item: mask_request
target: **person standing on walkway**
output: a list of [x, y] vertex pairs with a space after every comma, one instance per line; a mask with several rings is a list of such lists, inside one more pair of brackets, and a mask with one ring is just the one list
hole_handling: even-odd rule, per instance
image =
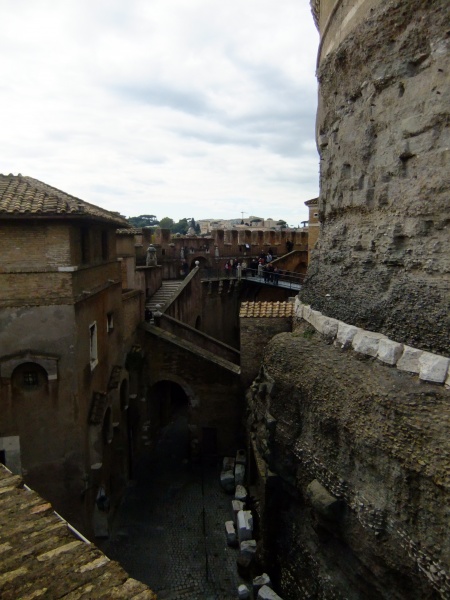
[[260, 258], [258, 264], [257, 273], [259, 278], [263, 276], [263, 271], [264, 263], [262, 258]]
[[273, 270], [273, 279], [274, 285], [278, 285], [280, 276], [280, 269], [277, 267], [276, 266]]

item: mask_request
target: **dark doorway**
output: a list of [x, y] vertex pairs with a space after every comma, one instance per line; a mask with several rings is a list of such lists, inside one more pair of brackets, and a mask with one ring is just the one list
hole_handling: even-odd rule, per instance
[[150, 389], [148, 405], [149, 417], [151, 425], [151, 436], [160, 452], [172, 455], [178, 460], [183, 460], [189, 456], [189, 431], [188, 427], [189, 415], [189, 402], [186, 394], [181, 386], [171, 381], [160, 381]]

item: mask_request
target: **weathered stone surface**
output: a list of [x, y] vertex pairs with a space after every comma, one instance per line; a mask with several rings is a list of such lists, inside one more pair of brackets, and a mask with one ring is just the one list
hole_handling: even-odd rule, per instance
[[347, 349], [351, 347], [355, 335], [361, 330], [354, 326], [339, 321], [337, 334], [336, 335], [336, 343], [343, 349]]
[[230, 493], [234, 491], [235, 487], [235, 480], [233, 471], [222, 471], [220, 475], [220, 484], [223, 489], [227, 492]]
[[385, 337], [381, 334], [374, 332], [363, 330], [359, 330], [353, 339], [352, 346], [355, 351], [369, 356], [376, 357], [378, 353], [379, 341]]
[[420, 369], [419, 374], [420, 379], [427, 381], [438, 383], [444, 383], [446, 379], [450, 363], [450, 360], [444, 357], [424, 352], [419, 359], [419, 365]]
[[251, 540], [253, 536], [253, 519], [250, 511], [246, 511], [240, 510], [237, 515], [237, 534], [239, 542], [240, 543], [247, 540]]
[[342, 507], [342, 503], [325, 488], [320, 482], [315, 479], [306, 487], [306, 493], [314, 509], [324, 518], [332, 520], [337, 518], [340, 514]]
[[257, 547], [257, 543], [256, 541], [251, 539], [252, 540], [246, 540], [241, 542], [240, 545], [240, 549], [241, 555], [253, 557], [256, 552]]
[[224, 456], [223, 461], [222, 471], [226, 472], [229, 471], [233, 471], [235, 467], [235, 458], [233, 457], [225, 457]]
[[242, 584], [238, 586], [238, 598], [241, 599], [246, 599], [250, 597], [250, 593], [249, 590], [246, 585]]
[[268, 574], [266, 573], [262, 573], [264, 574], [258, 576], [253, 579], [253, 593], [255, 597], [257, 596], [259, 589], [265, 585], [269, 587], [272, 585], [271, 580]]
[[233, 546], [237, 545], [237, 538], [236, 533], [235, 526], [233, 521], [228, 521], [226, 522], [225, 523], [225, 527], [227, 543], [229, 546]]
[[413, 348], [409, 346], [405, 345], [403, 351], [402, 355], [399, 359], [396, 366], [400, 370], [418, 374], [420, 370], [419, 360], [423, 353], [421, 350]]
[[237, 485], [235, 491], [235, 500], [238, 500], [242, 502], [245, 502], [247, 498], [247, 492], [246, 488], [242, 485]]
[[335, 319], [323, 315], [315, 317], [315, 327], [328, 341], [332, 341], [336, 337], [338, 329], [339, 321]]
[[403, 352], [403, 344], [398, 343], [388, 339], [380, 339], [379, 341], [377, 358], [383, 362], [392, 366], [396, 365], [399, 359]]
[[[267, 484], [264, 501], [268, 509], [267, 521], [277, 514], [276, 541], [278, 552], [276, 568], [280, 573], [281, 591], [292, 597], [302, 597], [304, 589], [326, 590], [327, 597], [363, 597], [372, 600], [394, 593], [403, 600], [419, 600], [430, 597], [450, 581], [450, 541], [446, 535], [448, 519], [446, 508], [450, 501], [450, 454], [447, 422], [450, 417], [450, 391], [444, 387], [425, 383], [418, 384], [417, 377], [397, 369], [388, 369], [379, 361], [361, 361], [357, 353], [340, 351], [317, 336], [302, 336], [300, 327], [294, 334], [282, 334], [273, 339], [266, 349], [260, 384], [265, 376], [273, 383], [270, 394], [263, 396], [249, 392], [247, 398], [250, 414], [250, 429], [257, 454], [257, 464], [265, 457], [268, 468], [258, 467], [259, 473], [277, 472], [277, 485]], [[307, 499], [308, 488], [315, 478], [341, 506], [336, 519], [323, 518], [317, 499], [314, 511]], [[268, 430], [264, 417], [269, 407], [278, 424], [274, 432]], [[443, 575], [438, 581], [431, 570], [431, 566]], [[364, 571], [363, 579], [356, 574]]]
[[245, 449], [241, 449], [237, 451], [236, 456], [236, 463], [246, 465], [247, 461], [247, 457]]
[[271, 588], [266, 585], [262, 587], [261, 587], [258, 593], [257, 599], [260, 600], [282, 600], [280, 596], [275, 593]]
[[242, 464], [236, 464], [234, 475], [235, 477], [235, 481], [236, 485], [243, 485], [245, 482], [245, 466]]
[[[358, 3], [358, 10], [351, 11], [349, 4], [334, 12], [325, 30], [318, 70], [320, 102], [317, 117], [318, 146], [321, 158], [321, 188], [318, 206], [321, 229], [317, 250], [311, 254], [307, 279], [300, 293], [303, 302], [333, 318], [369, 330], [380, 331], [393, 340], [446, 356], [450, 356], [450, 348], [447, 277], [449, 270], [448, 237], [448, 184], [446, 177], [448, 162], [448, 25], [450, 9], [447, 0], [424, 3], [420, 0], [392, 1], [372, 0]], [[321, 26], [325, 28], [333, 3], [321, 0]]]
[[232, 503], [233, 519], [235, 524], [237, 524], [237, 515], [239, 511], [243, 511], [245, 508], [245, 503], [241, 501], [235, 499], [231, 501], [233, 502]]

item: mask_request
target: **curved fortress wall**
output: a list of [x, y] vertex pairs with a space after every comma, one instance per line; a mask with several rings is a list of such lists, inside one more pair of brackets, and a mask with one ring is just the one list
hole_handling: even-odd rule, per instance
[[450, 275], [449, 229], [450, 219], [450, 114], [450, 3], [446, 0], [352, 0], [312, 0], [313, 13], [322, 35], [318, 61], [319, 105], [317, 120], [317, 139], [321, 160], [321, 191], [319, 200], [320, 238], [310, 262], [308, 282], [301, 294], [301, 300], [330, 316], [366, 329], [378, 331], [397, 341], [445, 355], [450, 354], [449, 317]]

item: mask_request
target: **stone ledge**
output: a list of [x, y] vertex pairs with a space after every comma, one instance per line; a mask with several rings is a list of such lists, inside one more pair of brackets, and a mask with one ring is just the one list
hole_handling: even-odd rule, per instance
[[450, 389], [450, 359], [436, 354], [417, 349], [389, 339], [384, 335], [377, 332], [367, 331], [326, 316], [307, 305], [302, 304], [297, 296], [294, 303], [294, 317], [298, 320], [302, 319], [307, 322], [319, 332], [328, 341], [344, 350], [352, 347], [354, 351], [375, 358], [384, 363], [403, 371], [419, 375], [420, 380], [428, 382], [442, 384]]

